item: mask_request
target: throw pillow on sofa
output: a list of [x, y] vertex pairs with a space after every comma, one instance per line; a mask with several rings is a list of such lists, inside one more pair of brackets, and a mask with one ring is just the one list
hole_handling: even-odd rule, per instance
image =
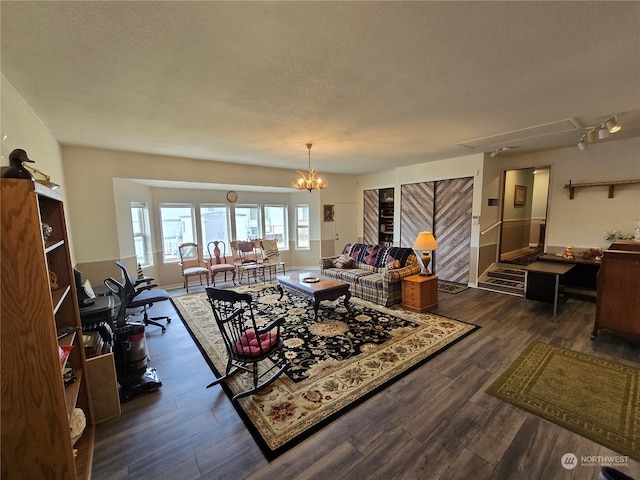
[[401, 263], [399, 260], [392, 258], [394, 257], [389, 257], [388, 256], [387, 261], [385, 268], [387, 270], [392, 270], [401, 268]]
[[340, 258], [335, 260], [335, 266], [340, 269], [344, 269], [351, 268], [355, 265], [355, 260], [351, 257], [349, 255], [343, 254], [338, 257]]

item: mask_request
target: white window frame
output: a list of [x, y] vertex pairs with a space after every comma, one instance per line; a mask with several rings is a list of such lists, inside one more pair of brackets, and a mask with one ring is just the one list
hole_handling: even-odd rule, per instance
[[[262, 218], [262, 207], [258, 204], [242, 204], [235, 206], [233, 214], [233, 239], [241, 241], [258, 239], [263, 235]], [[239, 231], [238, 218], [238, 212], [244, 209], [249, 209], [254, 210], [257, 214], [257, 224], [255, 232], [248, 231], [251, 226], [245, 226], [244, 231]]]
[[[187, 242], [193, 242], [198, 243], [197, 238], [195, 222], [195, 209], [193, 204], [189, 203], [164, 203], [159, 205], [162, 243], [162, 256], [164, 264], [178, 263], [180, 259], [177, 249], [179, 244]], [[163, 209], [186, 209], [190, 210], [190, 218], [183, 216], [179, 217], [179, 220], [174, 220], [180, 222], [178, 236], [172, 237], [168, 242], [166, 237], [168, 225], [163, 217]], [[169, 252], [166, 250], [174, 250]]]
[[[150, 231], [149, 212], [146, 204], [139, 202], [131, 202], [130, 205], [132, 224], [132, 234], [137, 262], [142, 267], [153, 266], [153, 257], [151, 254], [151, 242]], [[136, 223], [140, 226], [140, 231], [136, 231]], [[136, 216], [138, 221], [133, 221]], [[139, 246], [142, 251], [137, 251]]]
[[[288, 230], [288, 206], [284, 204], [265, 204], [263, 207], [263, 216], [264, 220], [263, 222], [264, 226], [263, 239], [274, 239], [278, 241], [278, 248], [280, 251], [284, 251], [288, 250], [289, 239]], [[270, 209], [281, 209], [282, 211], [283, 222], [282, 227], [281, 237], [278, 236], [280, 232], [266, 232], [272, 226], [268, 224], [268, 219], [267, 210]]]
[[[209, 203], [199, 204], [199, 210], [203, 252], [206, 257], [208, 243], [214, 240], [223, 240], [227, 246], [226, 251], [228, 256], [230, 255], [229, 244], [232, 238], [231, 219], [230, 210], [228, 204]], [[226, 236], [217, 236], [214, 238], [207, 238], [207, 226], [205, 223], [205, 215], [202, 211], [209, 208], [222, 209], [225, 211], [225, 218]]]
[[[296, 250], [311, 250], [310, 227], [310, 208], [309, 204], [296, 204], [295, 209], [295, 246]], [[306, 227], [301, 225], [300, 210], [298, 210], [302, 208], [306, 210], [306, 220], [307, 224]], [[302, 245], [301, 238], [301, 230], [306, 228], [307, 232], [307, 246]]]

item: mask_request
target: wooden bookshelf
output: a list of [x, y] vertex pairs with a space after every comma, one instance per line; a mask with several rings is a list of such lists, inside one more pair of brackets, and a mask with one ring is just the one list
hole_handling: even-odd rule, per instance
[[[56, 192], [30, 180], [1, 178], [2, 243], [1, 279], [2, 327], [0, 331], [0, 357], [2, 381], [1, 441], [2, 478], [88, 479], [91, 475], [94, 440], [94, 417], [87, 379], [84, 375], [86, 363], [77, 298], [68, 245], [62, 198]], [[83, 410], [88, 425], [76, 445], [72, 446], [70, 431], [70, 418], [75, 407]], [[65, 363], [74, 371], [76, 381], [66, 386], [61, 375], [65, 365], [60, 362], [58, 349], [63, 346], [73, 346]], [[58, 339], [58, 327], [78, 327], [78, 331]], [[43, 238], [42, 223], [50, 225], [54, 229], [45, 243]]]

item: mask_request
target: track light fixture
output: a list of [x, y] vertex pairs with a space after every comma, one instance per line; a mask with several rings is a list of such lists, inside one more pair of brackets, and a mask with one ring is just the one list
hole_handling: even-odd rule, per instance
[[620, 124], [619, 124], [614, 116], [607, 120], [604, 124], [609, 132], [610, 133], [614, 133], [618, 132], [621, 128]]
[[615, 114], [614, 116], [610, 117], [602, 123], [593, 127], [589, 127], [587, 131], [581, 135], [580, 139], [577, 145], [581, 152], [588, 148], [587, 144], [596, 142], [598, 140], [606, 139], [610, 134], [615, 133], [621, 130], [621, 126], [617, 121]]
[[504, 152], [510, 151], [511, 150], [517, 147], [513, 147], [509, 146], [507, 147], [502, 147], [498, 148], [490, 153], [490, 157], [493, 158]]
[[609, 130], [605, 127], [602, 127], [602, 125], [598, 130], [598, 139], [602, 140], [607, 138], [610, 134]]
[[578, 148], [582, 151], [586, 150], [588, 148], [587, 145], [585, 137], [585, 134], [583, 134], [578, 143]]
[[586, 139], [588, 143], [594, 143], [598, 138], [597, 133], [595, 129], [594, 129], [586, 132]]

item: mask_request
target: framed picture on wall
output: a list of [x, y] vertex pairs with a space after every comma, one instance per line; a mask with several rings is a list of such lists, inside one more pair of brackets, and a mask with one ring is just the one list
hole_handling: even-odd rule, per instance
[[525, 205], [526, 201], [526, 186], [519, 185], [515, 185], [514, 200], [514, 206], [521, 206]]
[[324, 205], [324, 222], [333, 222], [334, 220], [334, 205], [332, 204], [330, 205]]

